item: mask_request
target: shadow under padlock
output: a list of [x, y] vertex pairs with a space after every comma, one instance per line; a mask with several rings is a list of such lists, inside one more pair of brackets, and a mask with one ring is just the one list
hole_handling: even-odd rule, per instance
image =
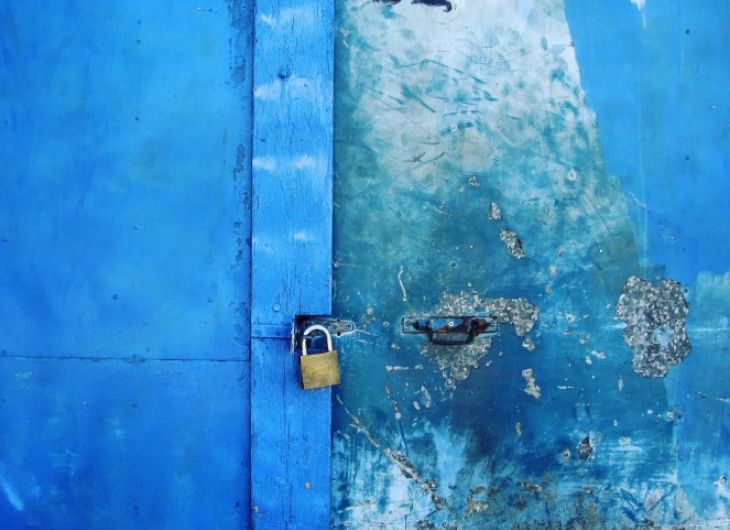
[[[301, 381], [304, 389], [313, 389], [326, 387], [336, 385], [340, 383], [340, 371], [337, 351], [334, 348], [331, 334], [323, 325], [312, 325], [305, 329], [301, 338], [302, 355], [300, 357]], [[326, 351], [319, 353], [309, 353], [307, 342], [320, 335], [325, 337], [326, 343]]]

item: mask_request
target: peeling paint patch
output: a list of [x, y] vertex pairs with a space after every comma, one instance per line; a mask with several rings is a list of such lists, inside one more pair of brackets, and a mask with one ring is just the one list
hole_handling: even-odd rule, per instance
[[652, 378], [666, 376], [671, 366], [682, 362], [689, 354], [692, 348], [686, 329], [688, 306], [680, 283], [673, 280], [664, 280], [656, 284], [633, 276], [627, 280], [616, 307], [615, 317], [625, 321], [624, 341], [634, 350], [633, 369], [639, 375]]
[[509, 324], [513, 325], [517, 336], [524, 336], [532, 330], [539, 317], [539, 308], [525, 298], [510, 299], [504, 298], [488, 299], [485, 304], [487, 311], [496, 317], [500, 324]]
[[500, 231], [500, 238], [505, 245], [510, 255], [517, 259], [524, 259], [526, 256], [522, 241], [518, 236], [514, 230], [507, 228], [502, 228]]
[[541, 395], [541, 389], [537, 384], [534, 375], [533, 369], [529, 368], [522, 371], [522, 377], [525, 379], [526, 385], [523, 391], [536, 399], [540, 399]]
[[[477, 293], [463, 292], [459, 294], [445, 293], [434, 314], [451, 314], [449, 315], [489, 313], [501, 324], [512, 325], [517, 336], [523, 337], [532, 330], [539, 317], [539, 308], [526, 299], [522, 298], [511, 299], [507, 298], [484, 299]], [[425, 357], [435, 361], [439, 370], [449, 386], [455, 386], [456, 382], [465, 380], [469, 377], [471, 369], [478, 368], [480, 359], [487, 355], [493, 341], [488, 337], [479, 337], [471, 343], [457, 348], [429, 344], [422, 347], [419, 352]], [[527, 346], [535, 347], [531, 339], [525, 339]]]
[[435, 361], [438, 369], [447, 381], [448, 386], [454, 386], [456, 381], [464, 381], [469, 377], [471, 369], [478, 368], [480, 359], [486, 356], [493, 343], [490, 338], [484, 338], [458, 348], [439, 346], [430, 344], [422, 347], [420, 351], [423, 356]]
[[430, 408], [432, 405], [432, 398], [428, 390], [425, 386], [421, 386], [420, 392], [421, 396], [421, 401], [422, 405], [426, 408]]
[[473, 496], [468, 498], [467, 503], [466, 517], [470, 517], [476, 514], [489, 510], [490, 506], [488, 502], [475, 498]]
[[594, 452], [594, 448], [592, 444], [589, 435], [583, 438], [578, 446], [579, 454], [580, 458], [584, 460], [588, 459]]

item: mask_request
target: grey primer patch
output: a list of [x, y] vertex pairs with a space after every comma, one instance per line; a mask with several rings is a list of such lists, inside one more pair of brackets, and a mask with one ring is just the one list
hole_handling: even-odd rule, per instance
[[526, 257], [522, 242], [514, 230], [503, 228], [500, 231], [500, 238], [505, 244], [510, 255], [518, 259], [522, 259]]
[[691, 352], [691, 344], [686, 332], [686, 319], [688, 312], [688, 305], [679, 282], [672, 280], [663, 280], [657, 284], [632, 276], [627, 281], [616, 308], [616, 316], [625, 322], [624, 340], [634, 351], [633, 368], [636, 373], [644, 377], [665, 377], [670, 366], [681, 363]]

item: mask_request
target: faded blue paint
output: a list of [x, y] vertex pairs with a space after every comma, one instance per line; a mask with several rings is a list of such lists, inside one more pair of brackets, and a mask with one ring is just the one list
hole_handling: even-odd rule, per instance
[[[357, 320], [362, 333], [342, 341], [343, 383], [334, 401], [333, 518], [336, 528], [575, 528], [728, 528], [728, 385], [724, 373], [730, 317], [730, 257], [724, 241], [728, 215], [723, 203], [728, 181], [728, 8], [724, 3], [630, 2], [526, 1], [454, 2], [453, 11], [402, 2], [360, 3], [341, 0], [338, 7], [335, 226], [336, 314]], [[621, 307], [637, 303], [638, 325], [626, 328], [615, 312], [626, 283], [634, 275], [661, 287], [664, 279], [679, 280], [690, 309], [686, 327], [693, 348], [687, 359], [644, 358], [625, 343], [625, 334], [663, 317], [642, 298], [624, 300]], [[523, 297], [541, 311], [534, 330], [504, 323], [491, 343], [482, 338], [465, 348], [427, 346], [425, 337], [400, 333], [401, 316], [416, 313], [460, 314], [500, 307], [497, 299]], [[675, 339], [673, 328], [664, 326], [650, 339], [660, 353]], [[683, 300], [666, 300], [670, 310], [681, 316]], [[514, 245], [512, 231], [521, 239], [525, 258]]]
[[51, 2], [29, 1], [0, 3], [0, 292], [0, 527], [9, 528], [239, 528], [248, 526], [249, 487], [248, 410], [248, 308], [251, 99], [251, 6], [246, 2], [135, 1], [94, 3], [68, 0]]

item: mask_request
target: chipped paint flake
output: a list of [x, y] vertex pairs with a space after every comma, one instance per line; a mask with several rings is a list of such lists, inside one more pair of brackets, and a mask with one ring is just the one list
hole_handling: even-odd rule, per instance
[[594, 452], [594, 448], [591, 442], [590, 436], [585, 436], [581, 441], [578, 446], [579, 454], [580, 458], [584, 460], [588, 459]]
[[510, 255], [519, 260], [524, 259], [526, 256], [522, 241], [514, 230], [507, 228], [502, 228], [500, 231], [500, 238], [505, 245]]
[[523, 388], [524, 392], [536, 399], [540, 399], [541, 395], [540, 387], [537, 384], [534, 376], [534, 372], [532, 368], [527, 368], [522, 371], [522, 377], [524, 378], [526, 385], [524, 389]]
[[490, 506], [488, 502], [474, 498], [475, 497], [468, 497], [467, 504], [466, 517], [470, 517], [476, 514], [489, 510]]
[[529, 351], [533, 351], [536, 349], [536, 345], [533, 339], [529, 337], [527, 337], [523, 340], [522, 344], [523, 348], [524, 348]]
[[502, 217], [502, 213], [501, 209], [497, 203], [493, 202], [491, 202], [488, 214], [489, 219], [494, 220], [500, 220]]
[[426, 408], [430, 408], [432, 405], [432, 398], [428, 390], [425, 386], [421, 386], [420, 392], [422, 405]]

